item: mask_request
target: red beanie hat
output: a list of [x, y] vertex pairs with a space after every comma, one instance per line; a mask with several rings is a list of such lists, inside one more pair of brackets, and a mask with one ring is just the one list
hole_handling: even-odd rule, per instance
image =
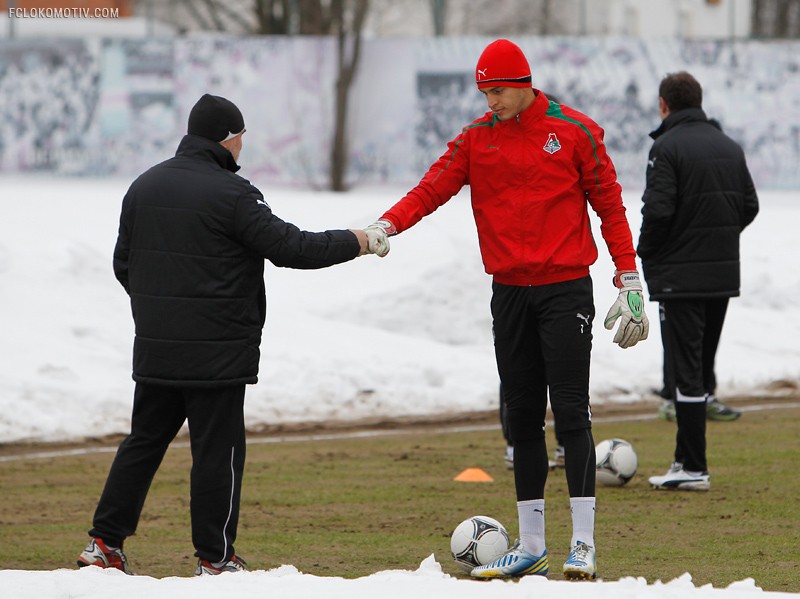
[[476, 82], [479, 89], [490, 87], [516, 87], [521, 88], [532, 87], [531, 71], [527, 60], [522, 51], [518, 46], [506, 39], [499, 39], [488, 45], [479, 58], [476, 68]]

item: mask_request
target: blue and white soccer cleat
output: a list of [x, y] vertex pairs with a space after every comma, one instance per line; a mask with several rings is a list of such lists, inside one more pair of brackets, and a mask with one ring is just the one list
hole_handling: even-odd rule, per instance
[[585, 543], [578, 541], [572, 549], [566, 562], [564, 563], [563, 570], [565, 578], [569, 580], [587, 580], [596, 578], [596, 560], [594, 547], [590, 546]]
[[540, 556], [535, 556], [522, 549], [518, 540], [513, 547], [500, 557], [491, 563], [473, 568], [470, 573], [471, 577], [480, 578], [519, 577], [531, 574], [546, 576], [549, 570], [547, 550]]

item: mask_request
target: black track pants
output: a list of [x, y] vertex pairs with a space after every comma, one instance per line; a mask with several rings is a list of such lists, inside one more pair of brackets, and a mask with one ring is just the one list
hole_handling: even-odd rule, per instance
[[[728, 298], [723, 298], [705, 301], [705, 323], [702, 340], [702, 365], [703, 387], [706, 394], [714, 394], [716, 389], [715, 360], [728, 305]], [[669, 340], [670, 330], [670, 325], [665, 324], [666, 316], [666, 307], [662, 301], [659, 305], [659, 312], [661, 327], [662, 344], [664, 352], [662, 397], [674, 400], [676, 383], [675, 379], [673, 349]]]
[[705, 401], [713, 375], [716, 351], [718, 346], [728, 304], [728, 298], [672, 300], [662, 302], [660, 307], [661, 323], [668, 376], [674, 386], [671, 392], [676, 399], [676, 416], [678, 428], [676, 439], [675, 461], [683, 463], [685, 468], [692, 471], [706, 471], [706, 420]]
[[245, 457], [245, 435], [243, 409], [245, 385], [210, 389], [168, 387], [137, 383], [134, 395], [131, 432], [121, 443], [113, 462], [93, 520], [93, 527], [88, 534], [101, 538], [112, 546], [121, 546], [125, 539], [135, 533], [150, 485], [169, 445], [184, 423], [188, 419], [193, 463], [191, 473], [191, 505], [192, 537], [197, 556], [216, 563], [233, 557], [238, 524], [241, 486]]
[[[591, 417], [589, 401], [589, 372], [594, 312], [591, 278], [584, 278], [550, 285], [522, 287], [493, 284], [492, 310], [496, 357], [507, 413], [509, 434], [515, 451], [514, 468], [518, 501], [543, 498], [548, 469], [547, 451], [544, 440], [544, 429], [548, 395], [554, 416], [556, 433], [559, 439], [572, 438], [565, 444], [567, 477], [571, 496], [594, 496], [595, 482], [595, 464], [590, 455], [595, 448], [591, 435]], [[584, 430], [582, 436], [570, 434]]]

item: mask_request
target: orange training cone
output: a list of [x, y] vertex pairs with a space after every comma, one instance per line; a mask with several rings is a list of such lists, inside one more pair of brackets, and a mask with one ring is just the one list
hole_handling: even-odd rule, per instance
[[493, 478], [480, 468], [467, 468], [454, 478], [454, 481], [465, 482], [493, 482]]

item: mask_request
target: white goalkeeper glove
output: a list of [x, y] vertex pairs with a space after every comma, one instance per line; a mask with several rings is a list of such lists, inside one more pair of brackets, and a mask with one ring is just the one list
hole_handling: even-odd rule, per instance
[[368, 253], [374, 253], [380, 257], [384, 257], [390, 252], [390, 245], [387, 237], [397, 234], [395, 225], [387, 220], [381, 219], [365, 228], [364, 230], [368, 238]]
[[374, 254], [382, 258], [386, 256], [390, 250], [390, 246], [388, 238], [385, 232], [382, 228], [372, 225], [363, 230], [367, 238], [367, 253]]
[[619, 295], [606, 316], [603, 326], [610, 331], [619, 320], [619, 326], [615, 335], [613, 342], [618, 344], [621, 348], [629, 348], [648, 337], [649, 329], [649, 323], [644, 310], [644, 302], [641, 282], [637, 271], [615, 271], [614, 284], [619, 288]]
[[397, 229], [393, 223], [385, 219], [379, 219], [367, 227], [366, 229], [378, 228], [383, 230], [387, 236], [393, 236], [397, 234]]

